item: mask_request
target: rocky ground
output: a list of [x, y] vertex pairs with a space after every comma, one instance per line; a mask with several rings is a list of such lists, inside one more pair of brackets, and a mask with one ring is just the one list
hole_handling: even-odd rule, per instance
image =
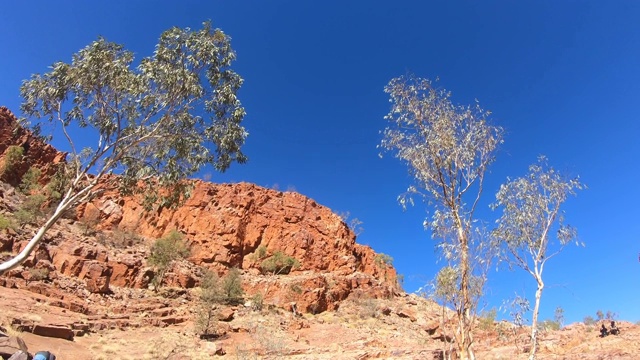
[[[355, 298], [344, 301], [338, 310], [314, 314], [295, 315], [290, 311], [279, 308], [265, 308], [259, 311], [244, 306], [222, 307], [217, 339], [202, 340], [195, 334], [192, 320], [193, 304], [187, 292], [174, 299], [168, 299], [144, 290], [115, 289], [114, 293], [96, 301], [82, 300], [88, 310], [83, 313], [65, 307], [61, 300], [33, 292], [58, 284], [39, 283], [20, 289], [2, 288], [0, 323], [9, 335], [22, 338], [31, 352], [46, 349], [52, 351], [61, 359], [197, 359], [220, 358], [247, 359], [438, 359], [438, 353], [448, 346], [443, 337], [438, 306], [414, 295], [403, 295], [383, 300]], [[640, 327], [620, 321], [621, 335], [599, 338], [596, 325], [571, 324], [561, 330], [542, 333], [539, 359], [636, 359], [640, 357]], [[479, 359], [526, 359], [526, 329], [520, 329], [519, 337], [499, 328], [503, 325], [496, 323], [488, 329], [477, 334], [477, 353]]]

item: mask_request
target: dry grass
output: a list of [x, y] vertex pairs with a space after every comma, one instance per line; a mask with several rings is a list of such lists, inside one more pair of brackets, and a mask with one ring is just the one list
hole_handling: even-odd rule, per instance
[[119, 331], [115, 331], [101, 334], [98, 339], [92, 342], [89, 348], [92, 354], [92, 359], [100, 359], [145, 360], [166, 359], [164, 360], [191, 359], [212, 359], [215, 352], [215, 344], [203, 342], [191, 336], [177, 332], [155, 331], [151, 330], [132, 338], [124, 335]]
[[9, 325], [10, 326], [4, 326], [7, 335], [11, 337], [21, 337], [22, 331], [16, 329]]

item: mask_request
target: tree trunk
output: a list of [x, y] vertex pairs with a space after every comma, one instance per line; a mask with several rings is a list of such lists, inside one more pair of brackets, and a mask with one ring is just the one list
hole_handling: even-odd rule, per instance
[[536, 291], [535, 300], [535, 304], [532, 318], [531, 339], [531, 348], [530, 353], [529, 360], [535, 360], [536, 356], [538, 341], [537, 337], [538, 333], [537, 327], [539, 310], [541, 296], [544, 286], [544, 284], [541, 278], [537, 279], [538, 286]]
[[20, 253], [12, 259], [0, 264], [0, 275], [2, 275], [8, 271], [18, 266], [23, 263], [40, 242], [44, 236], [44, 235], [55, 223], [61, 216], [62, 214], [69, 206], [66, 206], [57, 208], [55, 212], [47, 221], [37, 232]]
[[458, 230], [458, 236], [461, 250], [460, 261], [461, 278], [460, 287], [461, 297], [462, 297], [460, 306], [458, 310], [459, 325], [460, 335], [458, 347], [461, 360], [475, 360], [475, 356], [472, 347], [473, 341], [471, 331], [471, 306], [472, 304], [470, 290], [470, 282], [469, 249], [468, 238], [460, 220], [456, 215]]
[[0, 276], [23, 263], [44, 237], [45, 233], [53, 226], [66, 210], [78, 202], [79, 198], [81, 202], [87, 199], [96, 185], [101, 176], [97, 174], [87, 186], [76, 192], [72, 191], [77, 184], [79, 177], [76, 180], [71, 186], [64, 197], [57, 206], [55, 211], [27, 244], [23, 250], [16, 256], [12, 259], [0, 264]]

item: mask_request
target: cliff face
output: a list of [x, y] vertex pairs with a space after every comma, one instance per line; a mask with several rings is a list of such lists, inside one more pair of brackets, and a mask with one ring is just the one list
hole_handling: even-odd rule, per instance
[[[104, 192], [92, 202], [78, 206], [76, 213], [79, 220], [93, 224], [99, 230], [106, 233], [113, 231], [133, 233], [146, 238], [159, 238], [175, 229], [183, 234], [191, 250], [189, 261], [197, 266], [209, 268], [222, 274], [232, 267], [241, 268], [246, 278], [245, 285], [247, 293], [261, 292], [267, 301], [280, 305], [296, 302], [299, 311], [320, 311], [337, 308], [340, 302], [354, 292], [361, 292], [373, 297], [385, 297], [397, 292], [396, 270], [380, 261], [372, 248], [356, 244], [355, 236], [342, 219], [329, 209], [298, 193], [272, 190], [248, 183], [230, 184], [214, 184], [195, 180], [191, 197], [177, 209], [164, 208], [151, 213], [146, 213], [136, 197], [121, 197], [118, 192], [101, 185]], [[146, 254], [134, 251], [105, 253], [102, 257], [93, 255], [104, 252], [102, 246], [85, 241], [80, 246], [70, 239], [48, 247], [52, 264], [61, 274], [83, 277], [94, 292], [108, 291], [108, 286], [147, 287], [150, 274], [145, 260]], [[55, 171], [54, 165], [64, 160], [64, 154], [36, 139], [27, 131], [18, 127], [14, 116], [5, 108], [0, 108], [0, 165], [3, 160], [5, 150], [12, 145], [24, 146], [25, 151], [18, 170], [5, 181], [15, 186], [31, 165], [43, 170], [43, 181]], [[263, 259], [256, 254], [258, 248], [265, 248], [267, 257], [279, 251], [298, 260], [301, 265], [288, 275], [266, 276], [260, 275], [259, 267]], [[169, 284], [190, 287], [198, 284], [198, 275], [193, 266], [177, 266], [166, 278]]]
[[[217, 184], [195, 181], [191, 197], [177, 209], [164, 208], [154, 213], [145, 213], [137, 198], [123, 198], [115, 191], [105, 191], [101, 197], [87, 204], [80, 205], [77, 210], [78, 217], [84, 221], [96, 223], [101, 230], [115, 230], [132, 233], [149, 238], [158, 238], [174, 230], [184, 234], [191, 250], [190, 263], [216, 270], [220, 275], [233, 267], [245, 270], [254, 279], [244, 284], [248, 293], [261, 292], [269, 302], [284, 305], [295, 301], [300, 311], [316, 312], [335, 308], [353, 292], [361, 292], [373, 297], [388, 297], [397, 290], [396, 272], [392, 267], [380, 262], [372, 248], [355, 243], [355, 235], [341, 219], [329, 209], [298, 193], [275, 191], [247, 183], [231, 184]], [[113, 270], [111, 285], [141, 287], [146, 285], [144, 271], [137, 270], [137, 262], [120, 255], [111, 257], [110, 265]], [[258, 247], [264, 247], [268, 256], [279, 251], [300, 261], [300, 266], [287, 275], [279, 275], [276, 279], [258, 275], [262, 260], [257, 253]], [[185, 288], [198, 282], [185, 270], [176, 270], [175, 276], [167, 278], [169, 282]], [[292, 289], [302, 289], [295, 293]]]
[[19, 184], [21, 178], [31, 166], [39, 168], [42, 172], [41, 181], [44, 182], [50, 178], [56, 172], [57, 164], [64, 161], [66, 154], [58, 151], [52, 146], [33, 136], [31, 132], [23, 128], [19, 125], [15, 116], [10, 110], [3, 106], [0, 109], [0, 169], [5, 165], [5, 153], [8, 147], [13, 146], [21, 146], [23, 153], [22, 160], [13, 165], [11, 173], [1, 174], [1, 180], [15, 186]]
[[117, 192], [107, 192], [95, 201], [78, 207], [78, 217], [90, 220], [99, 219], [99, 226], [104, 229], [118, 228], [127, 231], [133, 231], [145, 237], [158, 238], [174, 230], [184, 233], [191, 246], [191, 262], [217, 269], [233, 267], [244, 269], [258, 269], [260, 262], [255, 253], [258, 247], [264, 246], [269, 254], [280, 251], [297, 259], [302, 264], [293, 272], [313, 271], [349, 274], [356, 272], [364, 272], [377, 278], [395, 277], [392, 269], [376, 264], [375, 254], [370, 248], [355, 243], [355, 235], [341, 219], [329, 209], [298, 193], [270, 190], [250, 183], [226, 184], [214, 184], [195, 180], [191, 197], [177, 209], [164, 208], [155, 213], [145, 214], [142, 205], [134, 198], [120, 198]]

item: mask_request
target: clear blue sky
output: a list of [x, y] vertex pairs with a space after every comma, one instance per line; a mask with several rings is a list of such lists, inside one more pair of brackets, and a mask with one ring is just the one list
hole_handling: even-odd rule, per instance
[[[590, 188], [566, 204], [568, 222], [577, 227], [585, 248], [571, 247], [547, 264], [541, 318], [551, 318], [556, 305], [564, 307], [567, 321], [577, 321], [599, 309], [615, 311], [624, 319], [640, 321], [640, 262], [639, 186], [640, 126], [638, 107], [640, 100], [640, 1], [321, 1], [64, 1], [5, 2], [1, 13], [0, 102], [19, 112], [19, 85], [34, 72], [45, 72], [54, 61], [70, 61], [71, 55], [101, 35], [135, 52], [139, 58], [150, 55], [161, 32], [173, 26], [198, 28], [207, 19], [230, 35], [238, 57], [235, 68], [246, 80], [240, 95], [247, 112], [245, 124], [250, 134], [245, 149], [251, 161], [243, 166], [233, 166], [226, 174], [213, 176], [215, 182], [246, 181], [269, 187], [292, 188], [339, 212], [347, 211], [364, 222], [359, 241], [394, 257], [397, 270], [405, 276], [405, 289], [412, 292], [433, 276], [441, 265], [429, 234], [422, 227], [426, 205], [421, 204], [403, 213], [395, 198], [411, 183], [405, 167], [390, 155], [380, 159], [377, 148], [390, 104], [383, 88], [391, 78], [411, 72], [420, 77], [441, 78], [440, 85], [452, 91], [455, 102], [466, 104], [476, 99], [493, 113], [493, 121], [506, 129], [506, 140], [490, 173], [479, 217], [491, 223], [497, 216], [487, 206], [506, 176], [522, 176], [540, 153], [547, 155], [552, 165], [574, 175], [578, 174]], [[517, 292], [533, 297], [534, 281], [523, 271], [491, 273], [487, 299], [489, 306], [497, 306]]]

